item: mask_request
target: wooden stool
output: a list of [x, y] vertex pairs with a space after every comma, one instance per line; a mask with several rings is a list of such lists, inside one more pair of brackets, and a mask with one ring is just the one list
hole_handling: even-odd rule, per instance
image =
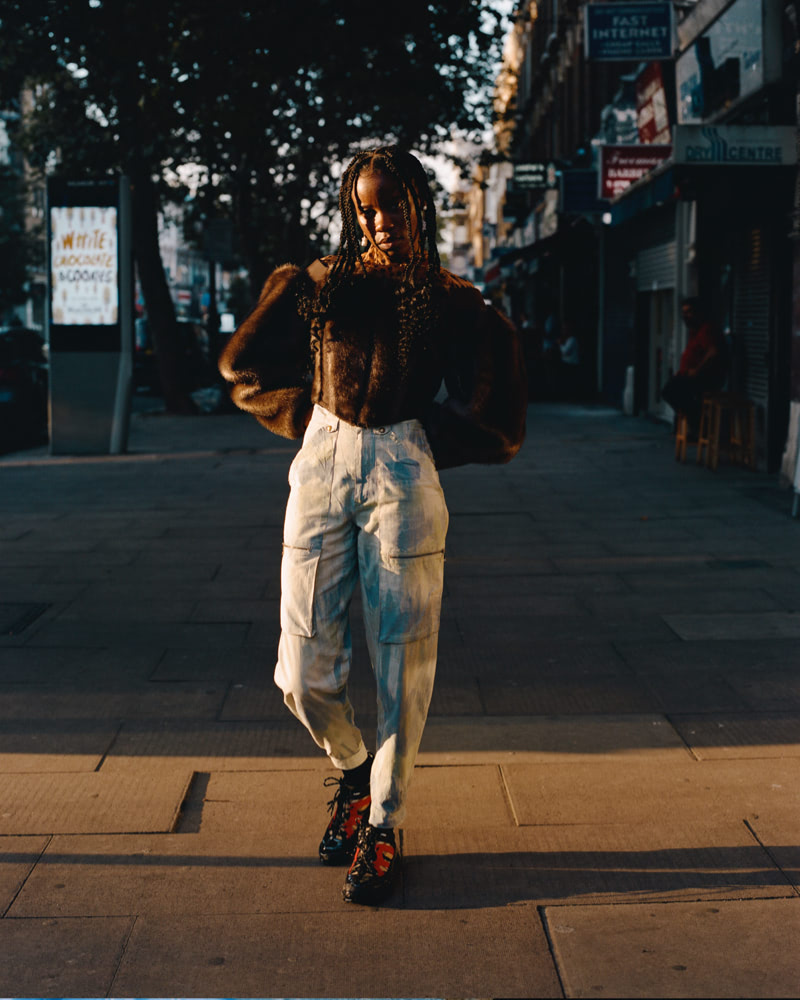
[[[710, 407], [710, 423], [707, 448], [706, 467], [717, 470], [721, 446], [726, 445], [730, 462], [755, 468], [755, 443], [754, 406], [750, 400], [738, 394], [728, 392], [712, 393], [707, 397]], [[728, 443], [722, 441], [722, 425], [725, 418], [728, 423]], [[698, 443], [698, 462], [700, 454], [700, 447]]]
[[686, 453], [688, 441], [688, 419], [685, 413], [679, 411], [676, 415], [675, 442], [675, 459], [685, 463], [686, 460]]
[[742, 397], [731, 414], [730, 440], [730, 455], [733, 462], [752, 468], [755, 468], [755, 408], [751, 401]]
[[710, 449], [711, 435], [713, 420], [713, 396], [707, 392], [703, 397], [700, 422], [698, 434], [696, 462], [701, 465], [704, 450], [706, 457], [706, 464], [708, 464], [708, 458], [710, 454]]

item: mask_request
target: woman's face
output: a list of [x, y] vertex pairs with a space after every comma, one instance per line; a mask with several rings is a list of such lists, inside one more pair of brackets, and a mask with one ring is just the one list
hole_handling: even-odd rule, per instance
[[406, 261], [411, 254], [412, 241], [419, 246], [419, 229], [417, 216], [412, 199], [409, 199], [411, 230], [411, 241], [407, 231], [403, 211], [404, 192], [397, 181], [390, 175], [378, 172], [359, 174], [353, 189], [353, 198], [360, 228], [371, 244], [376, 247], [392, 261]]

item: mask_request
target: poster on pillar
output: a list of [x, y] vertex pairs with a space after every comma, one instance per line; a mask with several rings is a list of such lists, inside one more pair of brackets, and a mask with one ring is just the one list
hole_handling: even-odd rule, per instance
[[112, 206], [55, 206], [50, 209], [52, 323], [61, 326], [116, 326], [119, 308], [117, 234], [117, 208]]

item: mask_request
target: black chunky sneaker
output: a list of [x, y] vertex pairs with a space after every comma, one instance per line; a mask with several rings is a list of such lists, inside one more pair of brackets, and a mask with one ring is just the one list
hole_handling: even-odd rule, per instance
[[366, 821], [359, 830], [357, 848], [343, 888], [343, 898], [347, 902], [369, 905], [380, 903], [391, 893], [398, 866], [394, 829], [375, 828]]
[[355, 853], [359, 829], [366, 820], [371, 805], [370, 788], [354, 788], [348, 785], [344, 779], [329, 777], [324, 780], [325, 786], [339, 785], [333, 798], [328, 804], [329, 811], [332, 815], [319, 847], [319, 858], [322, 863], [328, 865], [344, 865], [350, 863]]

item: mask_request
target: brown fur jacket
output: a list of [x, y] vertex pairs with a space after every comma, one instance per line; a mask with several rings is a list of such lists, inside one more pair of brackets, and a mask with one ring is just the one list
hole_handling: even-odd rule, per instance
[[[220, 357], [219, 371], [232, 386], [232, 400], [276, 434], [293, 439], [302, 436], [316, 402], [354, 426], [375, 427], [413, 418], [422, 420], [438, 468], [474, 463], [507, 463], [519, 451], [525, 432], [527, 381], [519, 336], [510, 322], [486, 304], [475, 286], [443, 269], [436, 289], [438, 320], [435, 331], [426, 337], [399, 337], [395, 293], [397, 275], [393, 268], [368, 262], [366, 272], [357, 274], [351, 287], [337, 298], [334, 316], [327, 318], [317, 350], [311, 351], [309, 326], [298, 311], [298, 293], [313, 291], [311, 273], [324, 282], [326, 273], [319, 263], [306, 270], [293, 265], [280, 266], [268, 277], [256, 306], [233, 335]], [[447, 393], [443, 403], [435, 400], [443, 382]]]

